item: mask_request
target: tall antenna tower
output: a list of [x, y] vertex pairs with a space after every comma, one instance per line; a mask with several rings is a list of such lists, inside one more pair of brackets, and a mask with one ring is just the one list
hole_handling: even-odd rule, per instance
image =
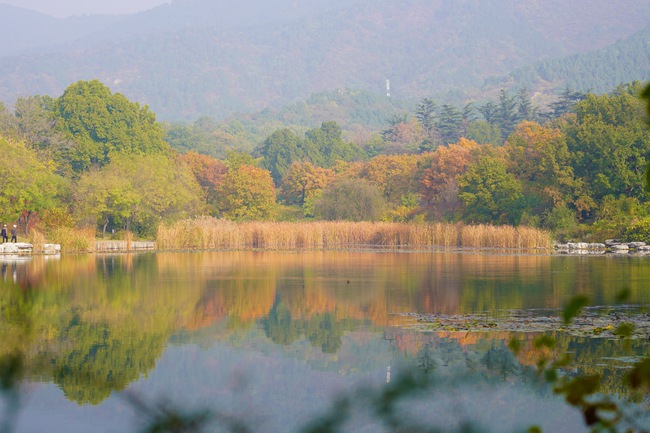
[[391, 94], [390, 96], [390, 80], [387, 79], [386, 82], [386, 96], [390, 98]]

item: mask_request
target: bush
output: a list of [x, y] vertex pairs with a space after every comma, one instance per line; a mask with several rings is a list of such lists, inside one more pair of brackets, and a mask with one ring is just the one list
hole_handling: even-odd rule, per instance
[[578, 224], [577, 223], [575, 212], [570, 209], [565, 205], [561, 205], [545, 212], [543, 218], [544, 226], [551, 230], [556, 239], [563, 242], [572, 237], [575, 236], [575, 232]]
[[386, 202], [382, 195], [381, 191], [374, 185], [364, 180], [356, 179], [354, 180], [342, 180], [333, 184], [324, 191], [321, 197], [315, 204], [315, 213], [318, 218], [329, 220], [370, 221], [379, 221], [386, 209]]
[[640, 241], [650, 243], [650, 217], [647, 217], [637, 221], [627, 228], [624, 233], [625, 240], [636, 241]]

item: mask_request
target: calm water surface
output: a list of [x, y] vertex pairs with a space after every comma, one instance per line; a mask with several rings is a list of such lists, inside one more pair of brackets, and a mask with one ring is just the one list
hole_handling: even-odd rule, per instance
[[[293, 432], [329, 408], [335, 397], [362, 388], [379, 389], [404, 370], [427, 369], [445, 382], [427, 393], [433, 398], [409, 402], [407, 410], [430, 424], [452, 429], [467, 420], [501, 431], [520, 431], [534, 423], [548, 431], [584, 431], [579, 416], [534, 383], [533, 354], [524, 351], [516, 357], [506, 349], [511, 334], [429, 333], [407, 330], [408, 318], [399, 313], [480, 314], [497, 317], [519, 309], [554, 315], [575, 294], [587, 294], [594, 305], [612, 305], [621, 289], [630, 290], [629, 305], [645, 307], [650, 304], [650, 259], [646, 257], [613, 257], [522, 256], [457, 253], [295, 253], [221, 252], [217, 253], [168, 253], [133, 255], [1, 258], [0, 301], [0, 355], [20, 350], [26, 356], [27, 372], [14, 432], [135, 432], [147, 420], [146, 414], [135, 409], [132, 398], [151, 405], [168, 404], [183, 408], [203, 408], [244, 419], [255, 432]], [[603, 368], [607, 392], [620, 393], [621, 363], [612, 366], [612, 359], [627, 360], [649, 355], [647, 343], [566, 337], [558, 337], [559, 348], [574, 353], [584, 373]], [[354, 394], [358, 409], [349, 431], [386, 431], [369, 421], [361, 394]]]

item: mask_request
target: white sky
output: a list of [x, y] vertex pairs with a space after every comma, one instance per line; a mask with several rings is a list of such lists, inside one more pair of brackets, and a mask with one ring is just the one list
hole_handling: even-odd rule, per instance
[[165, 3], [170, 3], [170, 0], [0, 0], [0, 3], [2, 3], [29, 9], [60, 18], [68, 17], [72, 15], [95, 14], [107, 14], [130, 13], [146, 10]]

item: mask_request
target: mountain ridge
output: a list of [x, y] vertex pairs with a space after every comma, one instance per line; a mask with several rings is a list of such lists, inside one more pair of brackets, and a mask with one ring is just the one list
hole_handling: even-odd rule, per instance
[[[297, 0], [284, 0], [280, 3], [247, 0], [236, 8], [218, 9], [227, 3], [202, 0], [178, 0], [144, 12], [114, 19], [113, 23], [56, 46], [33, 47], [28, 51], [0, 57], [0, 99], [10, 104], [16, 97], [37, 94], [59, 95], [70, 83], [84, 79], [99, 79], [114, 90], [151, 107], [162, 119], [185, 120], [207, 115], [222, 118], [234, 112], [257, 111], [267, 106], [275, 107], [309, 97], [313, 93], [340, 88], [353, 88], [378, 93], [384, 92], [385, 79], [390, 79], [394, 97], [415, 99], [443, 92], [460, 93], [479, 89], [488, 77], [503, 76], [535, 62], [605, 47], [632, 34], [650, 21], [650, 5], [640, 0], [625, 0], [614, 6], [605, 0], [571, 2], [530, 0], [483, 0], [476, 2], [464, 0], [340, 0], [334, 3], [318, 0], [299, 10]], [[285, 5], [283, 9], [269, 13], [276, 5]], [[217, 19], [212, 19], [220, 9], [224, 13]]]

